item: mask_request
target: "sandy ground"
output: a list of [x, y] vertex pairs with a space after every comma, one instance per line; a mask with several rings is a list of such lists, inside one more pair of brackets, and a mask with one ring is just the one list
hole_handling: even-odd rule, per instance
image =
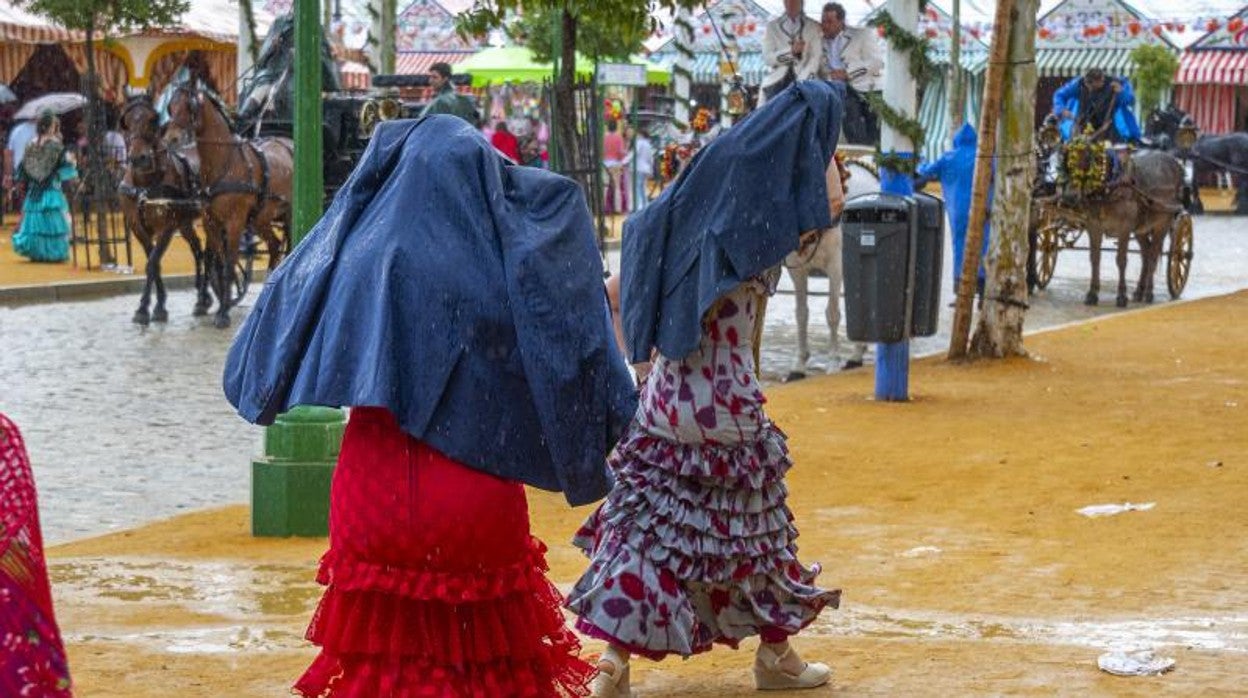
[[[1036, 695], [1121, 696], [1248, 695], [1248, 365], [1246, 361], [1248, 292], [1231, 296], [1131, 313], [1028, 338], [1031, 358], [957, 365], [929, 359], [914, 366], [910, 404], [873, 403], [870, 374], [843, 374], [770, 389], [770, 413], [789, 435], [796, 462], [789, 481], [804, 561], [824, 564], [823, 583], [845, 589], [842, 610], [828, 613], [795, 641], [803, 654], [835, 665], [834, 686], [803, 695], [898, 696]], [[80, 696], [281, 696], [315, 653], [300, 637], [320, 592], [311, 578], [325, 541], [252, 539], [243, 506], [189, 514], [147, 527], [57, 547], [51, 553], [58, 612], [69, 645], [71, 668]], [[750, 696], [749, 653], [718, 650], [686, 662], [637, 663], [633, 679], [644, 696]], [[570, 510], [557, 495], [530, 494], [535, 532], [551, 546], [552, 577], [565, 589], [581, 571], [584, 562], [566, 541], [589, 509]], [[1155, 647], [1178, 661], [1175, 671], [1157, 678], [1116, 678], [1097, 671], [1095, 659], [1106, 648]], [[1075, 513], [1087, 504], [1156, 502], [1153, 509], [1094, 519]]]

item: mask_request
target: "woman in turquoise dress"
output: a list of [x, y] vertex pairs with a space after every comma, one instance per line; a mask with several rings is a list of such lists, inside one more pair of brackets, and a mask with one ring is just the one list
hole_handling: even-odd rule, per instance
[[62, 183], [77, 177], [77, 170], [62, 145], [59, 119], [47, 111], [38, 120], [36, 140], [26, 149], [17, 173], [27, 184], [27, 193], [23, 205], [21, 223], [12, 241], [16, 253], [36, 262], [63, 262], [70, 257], [69, 243], [71, 224], [68, 201], [62, 191]]

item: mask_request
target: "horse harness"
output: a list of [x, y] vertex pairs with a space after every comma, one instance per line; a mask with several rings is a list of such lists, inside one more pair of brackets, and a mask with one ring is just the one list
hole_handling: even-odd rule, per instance
[[[274, 195], [270, 190], [270, 170], [268, 160], [257, 144], [272, 141], [280, 144], [293, 155], [293, 148], [278, 139], [244, 139], [235, 135], [228, 139], [207, 139], [197, 138], [197, 142], [231, 146], [229, 158], [222, 169], [222, 175], [202, 189], [202, 197], [210, 206], [216, 198], [223, 195], [238, 194], [250, 195], [255, 198], [248, 212], [244, 231], [250, 235], [256, 217], [268, 202], [288, 203], [284, 197]], [[179, 85], [176, 90], [187, 95], [192, 120], [191, 125], [193, 132], [198, 133], [200, 125], [201, 100], [199, 94], [185, 85]], [[243, 154], [243, 161], [247, 171], [246, 181], [227, 181], [231, 166], [238, 154]], [[251, 160], [246, 157], [244, 148], [249, 149], [260, 166], [260, 182], [258, 186], [254, 183], [255, 173]], [[210, 98], [213, 108], [220, 110], [220, 106]], [[229, 119], [222, 113], [222, 117], [229, 123]]]
[[[165, 200], [184, 204], [191, 201], [198, 210], [197, 196], [200, 190], [199, 175], [182, 152], [171, 150], [164, 146], [161, 138], [148, 138], [154, 144], [152, 148], [152, 167], [145, 172], [153, 172], [158, 183], [152, 186], [139, 186], [123, 181], [118, 184], [118, 193], [125, 197], [135, 199], [139, 215], [139, 222], [144, 224], [145, 210], [150, 201]], [[123, 111], [121, 117], [123, 124], [128, 114], [141, 107], [145, 107], [154, 111], [150, 103], [142, 100], [134, 100]], [[165, 172], [161, 164], [167, 160], [173, 164], [175, 171], [175, 180], [181, 182], [181, 186], [165, 182]], [[132, 133], [127, 128], [126, 137], [127, 143], [141, 135]], [[130, 161], [129, 165], [132, 175], [136, 168], [135, 163]]]

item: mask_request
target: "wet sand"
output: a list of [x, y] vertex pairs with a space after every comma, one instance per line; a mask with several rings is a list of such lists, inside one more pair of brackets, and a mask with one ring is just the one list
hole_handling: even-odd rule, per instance
[[[911, 404], [875, 404], [870, 374], [842, 374], [769, 389], [771, 415], [789, 435], [795, 460], [790, 486], [803, 560], [824, 564], [823, 583], [845, 589], [842, 610], [828, 612], [795, 642], [805, 656], [831, 662], [837, 671], [832, 688], [799, 695], [1038, 695], [1175, 696], [1248, 694], [1248, 364], [1248, 292], [1116, 316], [1028, 338], [1031, 358], [956, 366], [932, 359], [915, 364]], [[320, 591], [311, 580], [325, 541], [252, 539], [244, 506], [181, 516], [143, 528], [57, 547], [51, 551], [55, 592], [79, 696], [281, 696], [315, 653], [300, 638]], [[686, 662], [636, 663], [634, 681], [646, 696], [751, 696], [750, 653], [719, 650]], [[556, 494], [532, 492], [534, 531], [551, 546], [552, 577], [566, 588], [583, 569], [583, 558], [566, 542], [589, 509], [570, 510]], [[1116, 678], [1097, 671], [1095, 657], [1107, 648], [1155, 647], [1178, 661], [1175, 671], [1157, 678]], [[1075, 513], [1087, 504], [1156, 502], [1155, 509], [1092, 519]]]

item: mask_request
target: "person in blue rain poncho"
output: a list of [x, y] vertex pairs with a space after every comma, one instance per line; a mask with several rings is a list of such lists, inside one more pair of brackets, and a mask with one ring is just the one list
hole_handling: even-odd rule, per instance
[[1135, 103], [1135, 98], [1130, 81], [1125, 77], [1108, 77], [1100, 68], [1093, 68], [1084, 76], [1072, 79], [1054, 93], [1052, 112], [1059, 117], [1059, 127], [1064, 141], [1068, 141], [1077, 133], [1082, 133], [1088, 126], [1102, 138], [1117, 143], [1137, 143], [1141, 136], [1141, 131], [1132, 109]]
[[322, 651], [294, 688], [304, 696], [581, 695], [593, 672], [559, 612], [560, 595], [545, 577], [544, 546], [531, 535], [523, 484], [561, 492], [575, 505], [603, 497], [610, 483], [604, 460], [636, 409], [636, 393], [613, 335], [591, 215], [578, 185], [560, 175], [508, 163], [470, 124], [451, 115], [380, 123], [364, 156], [320, 222], [271, 276], [227, 356], [225, 394], [244, 418], [264, 425], [296, 405], [352, 406], [331, 491], [330, 545], [317, 579], [328, 586], [307, 635]]
[[[934, 161], [921, 164], [918, 168], [916, 186], [920, 187], [928, 181], [939, 181], [950, 225], [953, 256], [953, 288], [956, 293], [963, 263], [970, 213], [972, 189], [977, 147], [977, 133], [970, 124], [964, 124], [954, 135], [953, 148]], [[983, 261], [989, 246], [990, 220], [986, 217], [977, 280], [977, 292], [982, 293], [985, 276]], [[991, 188], [989, 194], [989, 205], [991, 205]]]

